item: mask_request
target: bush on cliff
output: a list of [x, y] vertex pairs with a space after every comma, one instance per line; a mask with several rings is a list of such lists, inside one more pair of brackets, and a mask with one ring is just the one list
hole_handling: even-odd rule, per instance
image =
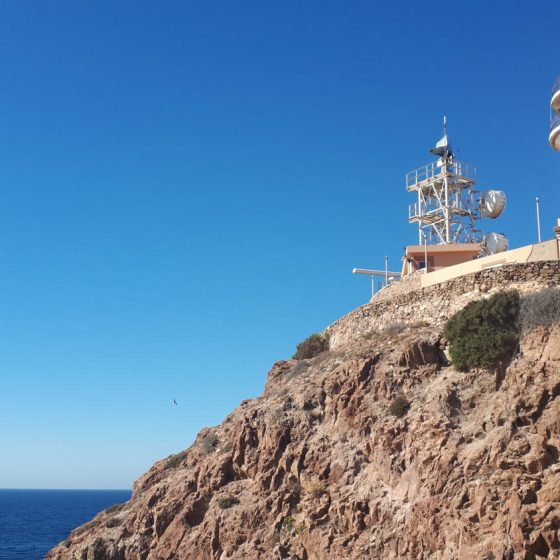
[[449, 341], [451, 345], [450, 352], [453, 365], [461, 371], [468, 371], [473, 367], [495, 368], [510, 358], [518, 343], [518, 319], [520, 307], [520, 298], [517, 290], [499, 292], [488, 298], [472, 302], [449, 319], [444, 329], [444, 335]]
[[410, 402], [403, 393], [399, 393], [395, 399], [391, 403], [389, 407], [389, 411], [394, 417], [401, 418], [407, 414], [410, 408]]
[[329, 349], [329, 339], [328, 335], [313, 334], [304, 341], [297, 345], [296, 351], [292, 358], [296, 359], [308, 359], [316, 356]]
[[547, 328], [551, 327], [556, 324], [560, 324], [560, 289], [556, 288], [547, 288], [537, 292], [524, 295], [521, 301], [519, 324], [522, 333], [528, 332], [539, 326]]
[[164, 466], [164, 469], [173, 469], [181, 466], [187, 455], [186, 451], [183, 451], [175, 455], [170, 456], [167, 460]]
[[218, 437], [216, 433], [211, 431], [205, 435], [201, 440], [201, 446], [203, 450], [206, 454], [209, 454], [216, 450], [219, 442]]
[[218, 499], [218, 506], [222, 509], [228, 509], [240, 503], [239, 499], [236, 497], [228, 494], [228, 495], [223, 496]]

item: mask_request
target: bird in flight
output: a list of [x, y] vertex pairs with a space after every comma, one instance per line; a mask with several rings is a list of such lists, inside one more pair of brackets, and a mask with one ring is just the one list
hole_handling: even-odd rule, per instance
[[178, 406], [178, 404], [176, 400], [174, 398], [173, 400], [173, 404], [174, 402], [175, 406]]

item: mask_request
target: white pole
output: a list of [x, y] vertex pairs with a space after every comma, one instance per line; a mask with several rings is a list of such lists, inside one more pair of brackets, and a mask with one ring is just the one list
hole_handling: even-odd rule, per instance
[[426, 235], [424, 235], [424, 239], [425, 257], [425, 273], [428, 273], [428, 260], [427, 243], [427, 239]]
[[444, 182], [445, 209], [444, 213], [445, 217], [445, 243], [451, 243], [450, 211], [449, 190], [449, 186], [447, 174], [447, 159], [445, 159], [444, 168], [445, 175]]
[[540, 205], [540, 201], [538, 195], [536, 198], [537, 224], [538, 240], [539, 244], [541, 241], [541, 226]]
[[388, 285], [388, 256], [385, 256], [385, 287], [389, 286]]
[[423, 219], [423, 210], [421, 197], [420, 190], [418, 190], [418, 201], [417, 205], [416, 214], [420, 216], [419, 223], [419, 243], [421, 243], [423, 230], [422, 231]]

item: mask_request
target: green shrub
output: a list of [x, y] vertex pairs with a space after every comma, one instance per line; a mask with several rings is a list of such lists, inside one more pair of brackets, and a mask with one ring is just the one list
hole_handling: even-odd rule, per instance
[[393, 336], [402, 332], [406, 329], [406, 325], [404, 323], [400, 322], [392, 322], [387, 325], [381, 330], [381, 334]]
[[118, 503], [106, 509], [105, 512], [108, 515], [115, 514], [121, 511], [127, 504], [125, 503]]
[[286, 529], [291, 530], [294, 525], [295, 521], [295, 517], [293, 515], [289, 515], [284, 518], [282, 522], [282, 527]]
[[310, 366], [309, 362], [303, 361], [298, 361], [292, 369], [288, 373], [286, 376], [286, 380], [292, 379], [301, 375], [308, 370]]
[[107, 519], [105, 522], [105, 527], [110, 528], [112, 528], [117, 527], [121, 525], [123, 521], [123, 519], [118, 517], [114, 517]]
[[316, 356], [329, 349], [329, 339], [328, 335], [313, 334], [304, 341], [297, 345], [297, 349], [293, 357], [295, 359], [308, 359]]
[[307, 487], [307, 491], [309, 492], [312, 497], [317, 498], [321, 497], [326, 491], [326, 487], [323, 482], [319, 480], [315, 480], [310, 483]]
[[389, 412], [395, 417], [400, 418], [406, 415], [410, 408], [410, 403], [404, 394], [400, 393], [391, 403], [389, 407]]
[[215, 432], [211, 431], [204, 436], [201, 441], [201, 446], [203, 450], [206, 454], [210, 454], [217, 448], [218, 444], [218, 437]]
[[240, 503], [239, 499], [236, 497], [231, 495], [227, 495], [218, 499], [218, 506], [222, 509], [228, 509]]
[[183, 462], [185, 460], [187, 455], [186, 451], [183, 451], [175, 455], [170, 456], [167, 460], [164, 466], [164, 469], [173, 469], [179, 467]]
[[410, 325], [408, 325], [412, 328], [417, 328], [430, 327], [431, 325], [432, 324], [425, 320], [421, 320], [415, 322]]
[[97, 526], [97, 522], [96, 520], [92, 520], [92, 521], [87, 522], [73, 531], [72, 536], [76, 537], [92, 529]]
[[517, 345], [518, 340], [517, 327], [520, 305], [519, 293], [514, 290], [499, 292], [488, 298], [472, 302], [449, 319], [444, 328], [444, 336], [451, 343], [450, 353], [453, 365], [461, 371], [469, 371], [472, 367], [495, 368], [510, 358]]

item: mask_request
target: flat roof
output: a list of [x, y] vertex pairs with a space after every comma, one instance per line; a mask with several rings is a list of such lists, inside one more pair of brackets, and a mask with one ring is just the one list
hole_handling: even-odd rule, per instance
[[427, 250], [428, 254], [439, 253], [475, 252], [480, 251], [480, 243], [454, 243], [450, 244], [432, 245], [428, 244], [427, 246], [421, 245], [410, 245], [406, 247], [406, 255], [419, 253], [423, 254]]

